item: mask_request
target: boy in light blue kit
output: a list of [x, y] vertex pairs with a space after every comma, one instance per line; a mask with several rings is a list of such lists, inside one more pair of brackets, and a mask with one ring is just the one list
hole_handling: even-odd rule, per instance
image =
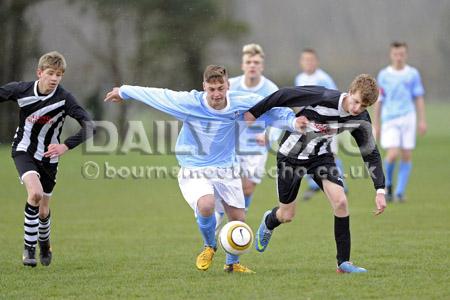
[[[261, 183], [262, 177], [265, 171], [265, 166], [268, 155], [268, 145], [264, 128], [254, 126], [246, 129], [239, 137], [239, 147], [237, 151], [237, 160], [240, 165], [242, 182], [244, 194], [246, 211], [248, 209], [252, 200], [256, 185]], [[277, 85], [263, 75], [265, 54], [261, 46], [257, 44], [248, 44], [243, 47], [242, 63], [241, 67], [244, 74], [230, 79], [230, 90], [254, 93], [264, 97], [269, 95], [278, 90]], [[270, 128], [269, 133], [269, 143], [277, 141], [281, 134], [281, 130], [274, 128]]]
[[[221, 66], [209, 65], [204, 72], [203, 91], [179, 92], [166, 89], [138, 87], [125, 85], [119, 88], [115, 88], [107, 94], [105, 101], [114, 102], [120, 102], [130, 99], [135, 99], [175, 117], [183, 122], [176, 144], [176, 155], [181, 168], [178, 176], [179, 186], [185, 199], [194, 211], [195, 217], [204, 242], [204, 249], [198, 256], [196, 262], [197, 269], [206, 271], [210, 267], [217, 248], [215, 233], [216, 222], [215, 215], [216, 210], [225, 212], [229, 220], [245, 221], [244, 200], [241, 181], [239, 175], [234, 173], [235, 155], [235, 147], [238, 133], [244, 129], [243, 115], [251, 107], [263, 98], [254, 94], [239, 92], [229, 92], [228, 76], [225, 68]], [[297, 120], [291, 109], [277, 108], [262, 116], [260, 120], [290, 131], [296, 131]], [[227, 272], [254, 273], [253, 271], [239, 263], [239, 256], [227, 254], [224, 269]]]
[[[295, 86], [310, 86], [308, 85], [322, 86], [328, 89], [337, 90], [337, 87], [331, 76], [320, 68], [319, 67], [319, 59], [316, 51], [311, 48], [307, 48], [302, 51], [299, 60], [299, 65], [302, 71], [302, 72], [297, 75], [294, 82]], [[315, 195], [320, 189], [310, 175], [306, 175], [308, 184], [308, 188], [303, 195], [303, 200], [307, 201]], [[344, 174], [344, 168], [341, 159], [337, 156], [338, 150], [338, 139], [337, 136], [332, 139], [331, 148], [335, 158], [335, 162], [342, 178]], [[344, 180], [344, 187], [345, 193], [348, 193], [348, 188]]]
[[[425, 92], [422, 84], [420, 74], [418, 70], [406, 64], [407, 58], [407, 44], [403, 42], [392, 42], [390, 50], [390, 55], [391, 65], [381, 70], [378, 76], [378, 83], [380, 87], [380, 96], [379, 100], [375, 105], [375, 117], [374, 124], [376, 131], [377, 139], [381, 133], [381, 147], [386, 150], [385, 164], [386, 176], [386, 186], [387, 192], [386, 197], [388, 201], [392, 201], [394, 196], [400, 202], [404, 201], [406, 188], [412, 168], [412, 151], [415, 147], [416, 139], [416, 127], [421, 135], [425, 134], [427, 126], [426, 122], [424, 96]], [[398, 172], [395, 193], [393, 195], [393, 177], [396, 161], [399, 155], [401, 159]]]

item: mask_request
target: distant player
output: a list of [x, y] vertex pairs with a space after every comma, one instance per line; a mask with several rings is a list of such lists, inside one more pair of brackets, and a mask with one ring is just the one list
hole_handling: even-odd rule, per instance
[[[425, 134], [427, 127], [425, 114], [424, 89], [422, 83], [420, 74], [418, 70], [406, 64], [408, 47], [406, 43], [400, 42], [392, 42], [390, 49], [390, 55], [391, 65], [381, 70], [378, 76], [378, 83], [381, 89], [380, 98], [375, 107], [375, 120], [374, 122], [377, 136], [381, 135], [381, 147], [387, 150], [385, 160], [387, 195], [387, 200], [390, 201], [395, 197], [398, 201], [403, 202], [405, 198], [405, 192], [412, 167], [412, 151], [415, 147], [416, 141], [416, 127], [421, 135]], [[401, 159], [398, 172], [395, 194], [393, 196], [393, 175], [397, 158], [400, 154]]]
[[[54, 51], [44, 54], [39, 60], [37, 70], [38, 80], [29, 82], [12, 82], [0, 87], [0, 102], [9, 101], [17, 102], [20, 110], [19, 125], [16, 132], [12, 146], [12, 157], [22, 182], [25, 186], [28, 196], [25, 207], [23, 265], [35, 267], [37, 263], [35, 257], [36, 245], [38, 242], [40, 249], [40, 261], [42, 265], [47, 266], [52, 262], [52, 251], [50, 245], [50, 231], [51, 223], [49, 203], [56, 181], [59, 157], [69, 150], [77, 146], [93, 133], [94, 125], [86, 111], [78, 104], [73, 95], [63, 88], [60, 84], [66, 69], [66, 60], [60, 53]], [[61, 145], [60, 136], [66, 115], [76, 119], [82, 128], [77, 134], [67, 138]]]
[[[338, 90], [331, 76], [319, 68], [319, 59], [316, 51], [310, 48], [306, 48], [301, 53], [299, 60], [299, 65], [302, 72], [295, 77], [295, 86], [310, 86], [308, 85], [322, 86], [328, 89]], [[303, 196], [303, 200], [309, 200], [314, 194], [320, 190], [320, 187], [314, 181], [311, 176], [307, 175], [308, 187]], [[342, 162], [337, 156], [338, 150], [338, 141], [337, 137], [333, 137], [331, 144], [331, 149], [334, 154], [336, 164], [342, 176], [344, 174], [344, 170]], [[344, 188], [346, 193], [348, 189], [344, 180]]]
[[376, 207], [376, 214], [381, 214], [386, 207], [385, 196], [385, 184], [381, 158], [372, 135], [370, 117], [366, 108], [376, 102], [378, 95], [378, 89], [375, 79], [368, 75], [363, 74], [356, 77], [350, 86], [348, 94], [318, 86], [312, 86], [289, 88], [283, 88], [269, 96], [249, 110], [245, 117], [248, 122], [276, 106], [299, 107], [304, 107], [297, 115], [303, 132], [286, 133], [282, 140], [277, 157], [277, 170], [278, 174], [277, 185], [279, 205], [265, 213], [256, 235], [255, 247], [257, 251], [261, 252], [265, 251], [275, 228], [282, 223], [290, 222], [294, 218], [296, 207], [296, 199], [302, 178], [306, 173], [310, 174], [326, 195], [333, 209], [334, 215], [334, 232], [337, 250], [337, 271], [343, 273], [355, 273], [366, 272], [366, 269], [353, 265], [350, 261], [350, 249], [351, 243], [348, 204], [346, 196], [344, 192], [342, 179], [336, 167], [333, 154], [330, 148], [331, 139], [336, 135], [345, 131], [350, 131], [360, 150], [363, 159], [370, 171], [376, 193], [375, 199]]
[[[176, 149], [177, 160], [181, 167], [178, 178], [180, 190], [193, 211], [204, 242], [204, 249], [198, 256], [196, 262], [197, 269], [206, 271], [211, 265], [217, 246], [215, 231], [216, 224], [215, 211], [225, 212], [229, 221], [235, 220], [244, 221], [245, 217], [245, 206], [241, 180], [238, 173], [234, 174], [236, 137], [244, 128], [242, 124], [244, 112], [263, 98], [255, 94], [240, 92], [230, 92], [227, 72], [225, 68], [221, 66], [212, 65], [207, 67], [204, 73], [203, 87], [204, 91], [178, 92], [166, 89], [152, 88], [125, 85], [114, 89], [107, 94], [105, 101], [114, 102], [121, 102], [130, 99], [135, 99], [181, 120], [183, 125], [177, 140]], [[278, 109], [269, 112], [260, 119], [270, 121], [279, 121], [278, 126], [291, 131], [295, 130], [295, 117], [292, 111], [286, 108]], [[240, 264], [238, 256], [227, 254], [224, 270], [228, 272], [253, 273], [249, 268]]]
[[[244, 191], [245, 205], [247, 211], [249, 207], [257, 184], [261, 183], [262, 177], [265, 171], [265, 166], [268, 154], [268, 148], [264, 129], [256, 126], [247, 128], [240, 136], [239, 141], [239, 147], [237, 151], [237, 159], [241, 167], [243, 191]], [[230, 78], [230, 91], [237, 91], [251, 92], [265, 97], [278, 90], [278, 87], [271, 81], [262, 75], [264, 68], [264, 59], [265, 55], [261, 46], [257, 44], [248, 44], [243, 47], [242, 63], [241, 67], [244, 74], [238, 77]], [[270, 128], [271, 136], [277, 139], [281, 134], [280, 129]]]

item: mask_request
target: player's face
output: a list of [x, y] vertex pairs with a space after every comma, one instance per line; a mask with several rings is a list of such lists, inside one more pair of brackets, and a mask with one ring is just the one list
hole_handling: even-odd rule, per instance
[[402, 68], [405, 66], [407, 58], [407, 51], [406, 47], [392, 47], [390, 51], [390, 55], [391, 63], [394, 67], [398, 68]]
[[353, 116], [359, 115], [367, 109], [367, 105], [364, 105], [362, 101], [360, 91], [355, 92], [357, 93], [349, 93], [346, 98], [346, 100], [344, 106], [344, 110], [351, 114]]
[[39, 84], [38, 82], [39, 90], [41, 93], [46, 94], [51, 93], [58, 85], [62, 79], [64, 73], [61, 69], [47, 68], [44, 70], [38, 69], [37, 71], [37, 75], [39, 79]]
[[314, 73], [318, 67], [318, 61], [317, 56], [313, 53], [307, 52], [303, 52], [305, 53], [302, 53], [299, 61], [300, 67], [305, 73], [310, 74]]
[[264, 60], [259, 54], [251, 56], [252, 55], [246, 54], [245, 54], [242, 59], [242, 71], [244, 72], [244, 76], [251, 79], [256, 79], [260, 78], [264, 69]]
[[218, 80], [207, 82], [203, 82], [203, 87], [206, 94], [206, 98], [210, 106], [215, 109], [222, 109], [226, 107], [227, 102], [226, 95], [229, 88], [229, 83], [227, 78], [223, 77], [222, 82]]

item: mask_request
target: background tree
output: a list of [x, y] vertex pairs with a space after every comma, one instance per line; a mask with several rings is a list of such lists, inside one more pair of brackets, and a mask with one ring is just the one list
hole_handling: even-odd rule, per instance
[[[23, 0], [0, 0], [0, 28], [2, 28], [2, 41], [0, 44], [0, 85], [14, 80], [18, 81], [23, 79], [24, 67], [27, 61], [31, 57], [36, 58], [39, 54], [39, 46], [34, 36], [33, 32], [28, 25], [24, 16], [27, 9], [33, 5], [37, 4], [40, 0], [33, 1]], [[3, 103], [0, 108], [0, 144], [11, 142], [18, 124], [18, 112], [16, 103]]]

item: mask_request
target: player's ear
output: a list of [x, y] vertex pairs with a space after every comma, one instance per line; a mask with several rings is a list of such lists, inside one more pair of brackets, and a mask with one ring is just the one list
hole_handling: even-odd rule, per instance
[[206, 91], [206, 83], [207, 82], [203, 81], [203, 90]]
[[40, 78], [42, 74], [42, 70], [39, 68], [37, 69], [36, 70], [36, 74], [38, 78]]

